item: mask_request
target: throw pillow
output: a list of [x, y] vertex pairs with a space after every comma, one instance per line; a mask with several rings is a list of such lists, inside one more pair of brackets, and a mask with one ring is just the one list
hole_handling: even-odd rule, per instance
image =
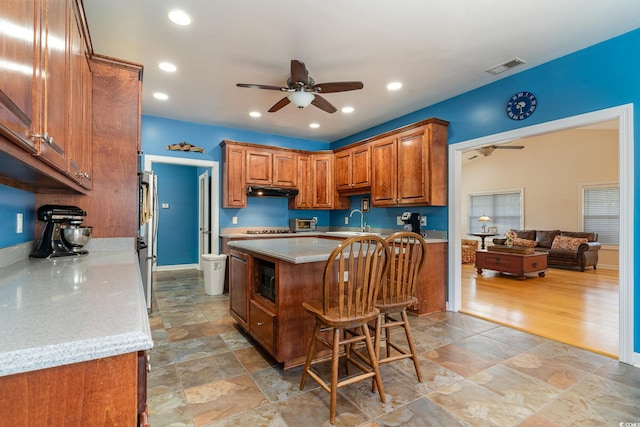
[[580, 244], [589, 242], [586, 238], [577, 238], [562, 236], [556, 236], [553, 241], [551, 248], [553, 250], [577, 250]]
[[517, 237], [513, 239], [513, 245], [518, 246], [529, 247], [533, 247], [537, 246], [537, 242], [533, 240], [525, 239]]

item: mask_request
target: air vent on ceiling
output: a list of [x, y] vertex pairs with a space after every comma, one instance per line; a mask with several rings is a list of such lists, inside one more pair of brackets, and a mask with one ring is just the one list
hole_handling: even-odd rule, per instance
[[488, 73], [496, 75], [515, 67], [526, 63], [527, 62], [517, 57], [510, 60], [486, 70]]

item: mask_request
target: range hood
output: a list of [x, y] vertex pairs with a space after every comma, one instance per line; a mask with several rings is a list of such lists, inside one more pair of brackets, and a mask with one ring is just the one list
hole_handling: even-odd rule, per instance
[[261, 197], [284, 198], [292, 198], [298, 195], [298, 189], [288, 188], [277, 188], [267, 187], [251, 186], [247, 186], [247, 196]]

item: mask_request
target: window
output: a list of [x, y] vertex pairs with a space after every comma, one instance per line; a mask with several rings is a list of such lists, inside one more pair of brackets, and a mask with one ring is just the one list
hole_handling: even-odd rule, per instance
[[521, 229], [523, 224], [522, 211], [523, 190], [511, 190], [507, 191], [487, 193], [469, 194], [469, 232], [474, 233], [481, 232], [483, 223], [479, 222], [477, 219], [486, 214], [492, 221], [484, 223], [487, 227], [497, 227], [497, 234], [503, 234], [510, 229]]
[[619, 245], [620, 215], [620, 207], [619, 184], [606, 184], [604, 185], [589, 185], [583, 186], [583, 231], [588, 232], [598, 232], [598, 242], [604, 245]]

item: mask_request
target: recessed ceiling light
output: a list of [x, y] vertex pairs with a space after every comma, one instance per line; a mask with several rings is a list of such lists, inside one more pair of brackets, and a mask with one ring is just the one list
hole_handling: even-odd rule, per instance
[[398, 82], [392, 82], [387, 85], [387, 89], [392, 91], [400, 89], [402, 87], [402, 83]]
[[192, 20], [191, 16], [187, 13], [179, 9], [175, 9], [168, 12], [168, 18], [173, 22], [178, 25], [186, 26], [191, 24]]
[[344, 107], [340, 110], [344, 113], [351, 113], [355, 110], [353, 109], [355, 108], [348, 106]]
[[311, 128], [318, 128], [321, 126], [317, 123], [312, 123], [308, 126]]
[[154, 98], [158, 99], [159, 100], [166, 100], [169, 98], [167, 94], [162, 93], [158, 92], [157, 92], [153, 94]]
[[261, 117], [261, 113], [257, 111], [253, 111], [249, 113], [250, 116], [256, 118]]
[[169, 72], [175, 72], [177, 69], [177, 67], [173, 64], [166, 62], [163, 62], [159, 63], [159, 68], [164, 71]]

